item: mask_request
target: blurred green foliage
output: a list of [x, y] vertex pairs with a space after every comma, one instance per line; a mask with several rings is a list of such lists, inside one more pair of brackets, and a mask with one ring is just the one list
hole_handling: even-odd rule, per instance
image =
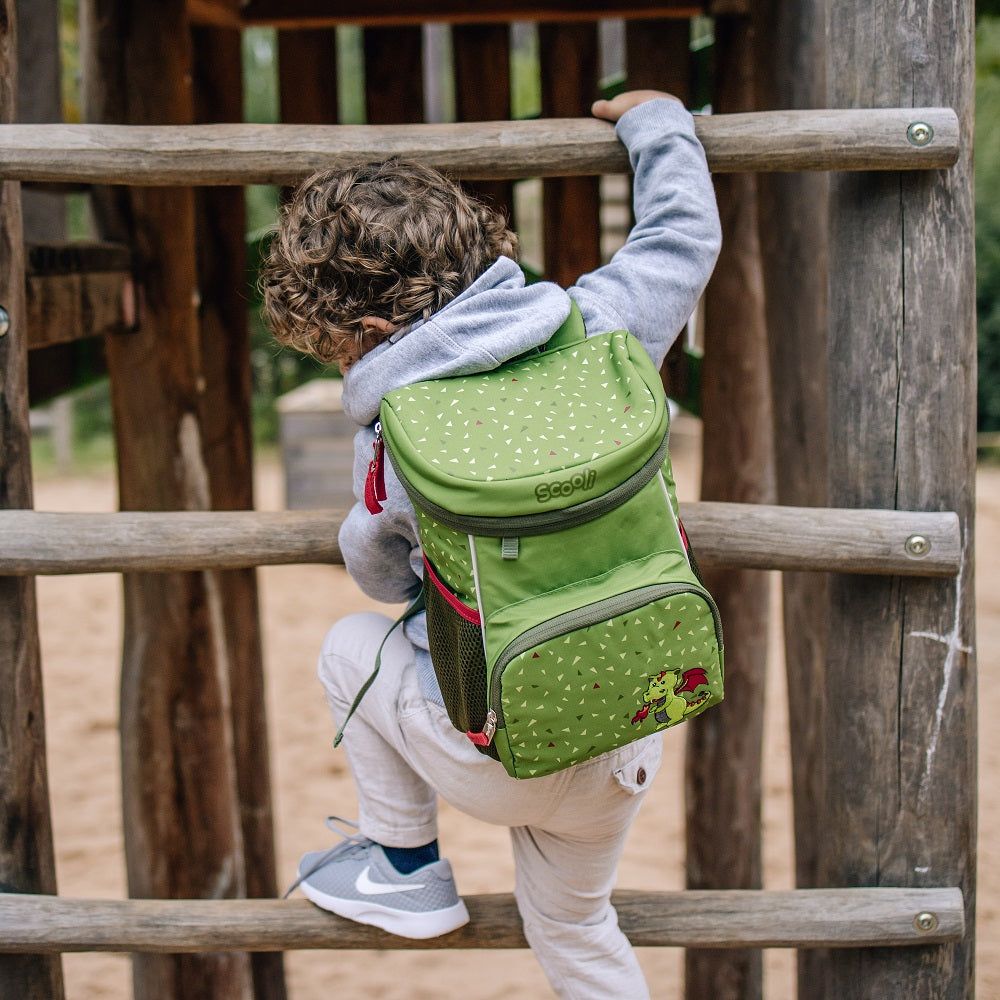
[[983, 431], [1000, 431], [1000, 16], [981, 16], [977, 28], [976, 60], [975, 203], [975, 226], [978, 341], [978, 430]]

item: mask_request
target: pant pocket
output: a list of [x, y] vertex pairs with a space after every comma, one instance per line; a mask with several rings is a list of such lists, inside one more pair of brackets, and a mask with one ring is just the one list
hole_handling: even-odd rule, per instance
[[613, 776], [624, 791], [632, 795], [642, 793], [648, 789], [660, 768], [662, 757], [662, 739], [658, 736], [651, 736], [636, 742], [627, 749], [636, 751], [623, 763], [619, 761], [613, 772]]

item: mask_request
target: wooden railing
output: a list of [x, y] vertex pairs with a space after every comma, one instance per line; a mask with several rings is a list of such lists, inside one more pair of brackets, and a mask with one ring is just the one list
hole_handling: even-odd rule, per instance
[[[90, 951], [183, 953], [222, 951], [279, 951], [309, 949], [421, 949], [480, 948], [503, 949], [527, 947], [515, 901], [509, 893], [464, 896], [471, 922], [454, 933], [427, 940], [406, 939], [327, 913], [305, 900], [123, 900], [85, 899], [0, 893], [0, 952], [48, 953]], [[621, 926], [634, 946], [792, 948], [897, 946], [939, 944], [959, 940], [964, 932], [963, 898], [960, 889], [856, 888], [778, 891], [734, 890], [667, 892], [618, 891], [612, 895]]]
[[[58, 183], [126, 183], [130, 185], [210, 185], [293, 184], [317, 169], [397, 156], [419, 161], [464, 178], [480, 179], [620, 173], [629, 171], [627, 155], [608, 122], [573, 118], [472, 123], [360, 126], [218, 124], [171, 126], [0, 124], [0, 179]], [[957, 115], [948, 108], [891, 108], [761, 112], [696, 117], [696, 130], [713, 173], [820, 170], [924, 170], [950, 167], [958, 160], [959, 128]]]
[[[83, 513], [56, 513], [27, 510], [0, 510], [0, 575], [50, 575], [105, 572], [152, 572], [205, 569], [229, 569], [275, 564], [343, 562], [336, 537], [344, 514], [340, 511], [284, 512], [231, 511]], [[681, 513], [699, 561], [723, 566], [779, 570], [804, 570], [930, 577], [954, 576], [960, 567], [961, 547], [959, 521], [955, 513], [786, 507], [714, 502], [681, 503]]]

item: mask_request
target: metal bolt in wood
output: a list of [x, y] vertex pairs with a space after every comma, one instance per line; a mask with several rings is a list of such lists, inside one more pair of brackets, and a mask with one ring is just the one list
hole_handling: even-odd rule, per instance
[[927, 537], [919, 534], [915, 534], [908, 537], [904, 545], [905, 550], [908, 555], [913, 558], [921, 558], [927, 555], [931, 549], [931, 542]]
[[907, 138], [910, 143], [915, 146], [926, 146], [933, 140], [934, 134], [934, 129], [930, 124], [923, 122], [915, 122], [910, 124], [907, 130]]
[[922, 911], [915, 916], [914, 921], [914, 927], [919, 931], [923, 933], [928, 933], [934, 931], [938, 925], [938, 918], [935, 913], [928, 911]]
[[0, 337], [4, 336], [10, 331], [10, 315], [4, 307], [0, 306]]

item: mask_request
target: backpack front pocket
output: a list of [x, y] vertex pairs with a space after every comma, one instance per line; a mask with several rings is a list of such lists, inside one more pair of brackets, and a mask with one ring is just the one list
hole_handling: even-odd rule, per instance
[[664, 584], [642, 588], [573, 611], [537, 625], [510, 644], [496, 662], [491, 689], [491, 706], [498, 716], [495, 740], [502, 760], [521, 778], [551, 773], [688, 719], [723, 699], [723, 655], [721, 631], [714, 603], [703, 589], [685, 584]]
[[[467, 734], [482, 732], [487, 726], [489, 685], [480, 613], [457, 598], [443, 582], [425, 556], [423, 589], [426, 609], [429, 651], [447, 712], [455, 728]], [[496, 750], [491, 746], [478, 746], [481, 751], [496, 759]]]

